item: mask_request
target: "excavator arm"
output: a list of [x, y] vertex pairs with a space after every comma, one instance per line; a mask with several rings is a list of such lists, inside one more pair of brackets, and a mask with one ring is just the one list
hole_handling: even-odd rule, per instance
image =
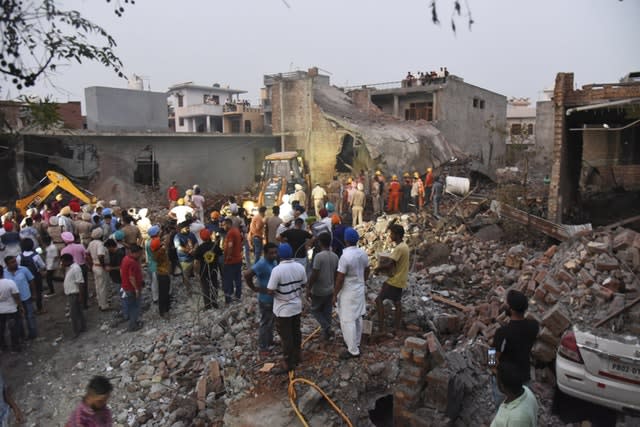
[[58, 172], [54, 171], [47, 171], [46, 176], [40, 181], [39, 186], [48, 180], [50, 182], [29, 195], [16, 201], [16, 208], [20, 211], [22, 215], [26, 214], [26, 211], [29, 206], [37, 206], [44, 202], [57, 188], [61, 189], [76, 197], [81, 201], [87, 204], [93, 204], [98, 200], [92, 193], [85, 189], [80, 189], [66, 177]]

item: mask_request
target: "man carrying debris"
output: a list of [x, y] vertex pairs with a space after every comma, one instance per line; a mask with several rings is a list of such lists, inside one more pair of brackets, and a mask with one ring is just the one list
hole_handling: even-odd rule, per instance
[[380, 328], [380, 332], [384, 333], [385, 329], [384, 300], [391, 300], [394, 304], [395, 308], [394, 321], [394, 328], [397, 334], [401, 330], [402, 322], [402, 310], [401, 299], [403, 290], [407, 285], [409, 266], [409, 260], [410, 250], [407, 244], [403, 241], [404, 233], [404, 228], [398, 224], [393, 224], [390, 228], [390, 238], [396, 245], [391, 253], [389, 257], [380, 257], [380, 265], [375, 269], [375, 273], [386, 272], [390, 273], [390, 277], [385, 281], [376, 299], [376, 306]]
[[302, 290], [306, 283], [306, 273], [304, 268], [293, 260], [293, 250], [289, 244], [283, 243], [278, 247], [279, 265], [273, 268], [267, 287], [274, 298], [273, 312], [276, 318], [276, 327], [280, 336], [285, 364], [284, 369], [276, 370], [274, 374], [286, 373], [295, 369], [300, 361], [301, 347], [300, 315], [302, 310], [302, 302], [301, 298]]
[[337, 303], [337, 310], [340, 321], [341, 329], [347, 349], [339, 355], [342, 360], [361, 356], [359, 347], [362, 333], [362, 317], [365, 313], [365, 284], [369, 276], [369, 260], [365, 251], [356, 246], [360, 236], [353, 228], [349, 227], [344, 231], [344, 240], [347, 245], [343, 252], [338, 264], [333, 299], [333, 303]]
[[306, 296], [311, 303], [311, 313], [321, 326], [325, 340], [329, 340], [333, 335], [331, 328], [331, 323], [333, 292], [335, 284], [335, 277], [338, 265], [339, 259], [337, 255], [331, 251], [331, 234], [328, 232], [322, 232], [317, 239], [321, 251], [314, 258], [312, 272], [309, 279], [309, 285], [307, 289]]
[[113, 387], [107, 378], [100, 376], [96, 376], [91, 379], [86, 390], [86, 394], [70, 416], [64, 427], [86, 427], [90, 426], [101, 427], [107, 427], [113, 425], [112, 415], [107, 403], [113, 389]]
[[[243, 276], [249, 288], [258, 293], [258, 302], [261, 318], [258, 333], [258, 340], [260, 356], [265, 357], [270, 355], [273, 344], [273, 328], [274, 324], [273, 297], [269, 292], [267, 288], [273, 268], [277, 265], [278, 247], [275, 243], [268, 242], [264, 248], [264, 256], [259, 259], [253, 266], [245, 271]], [[257, 277], [258, 283], [258, 287], [254, 286], [253, 277]]]
[[[530, 381], [530, 358], [531, 350], [536, 339], [539, 329], [538, 321], [531, 319], [525, 319], [525, 313], [528, 307], [528, 299], [522, 292], [512, 289], [507, 293], [506, 300], [508, 306], [507, 310], [510, 320], [508, 324], [499, 328], [496, 332], [494, 336], [493, 346], [496, 350], [496, 360], [499, 368], [502, 363], [507, 362], [512, 363], [520, 377], [525, 385]], [[498, 391], [497, 386], [494, 381], [494, 399], [498, 405], [505, 397]]]

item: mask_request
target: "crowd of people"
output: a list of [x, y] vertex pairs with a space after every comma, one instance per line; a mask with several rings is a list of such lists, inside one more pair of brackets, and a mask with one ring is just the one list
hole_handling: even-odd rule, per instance
[[[317, 183], [308, 198], [301, 186], [268, 213], [266, 206], [247, 213], [232, 196], [221, 206], [208, 210], [202, 190], [196, 185], [181, 193], [174, 181], [167, 191], [168, 215], [153, 225], [146, 209], [121, 209], [115, 201], [82, 206], [74, 199], [65, 203], [61, 194], [38, 209], [30, 209], [22, 219], [12, 212], [3, 212], [0, 234], [0, 350], [20, 352], [24, 343], [38, 336], [37, 315], [46, 312], [47, 297], [60, 291], [64, 292], [73, 338], [87, 330], [86, 309], [95, 302], [100, 311], [118, 310], [118, 315], [132, 333], [141, 328], [141, 300], [147, 284], [160, 316], [169, 320], [173, 289], [182, 286], [188, 299], [197, 294], [205, 311], [240, 303], [244, 284], [256, 294], [260, 318], [257, 336], [259, 357], [270, 357], [274, 351], [274, 329], [278, 333], [283, 357], [281, 365], [272, 373], [288, 373], [301, 364], [301, 316], [305, 314], [305, 307], [322, 330], [322, 340], [333, 342], [335, 334], [332, 317], [336, 312], [344, 345], [340, 359], [358, 358], [361, 354], [360, 340], [366, 311], [366, 289], [371, 271], [368, 254], [358, 246], [360, 236], [358, 230], [367, 203], [371, 203], [373, 214], [418, 211], [432, 203], [435, 216], [443, 193], [443, 181], [428, 168], [425, 175], [404, 173], [402, 183], [395, 174], [387, 181], [381, 171], [376, 171], [370, 179], [364, 171], [341, 182], [336, 176], [325, 189]], [[402, 330], [402, 294], [408, 283], [410, 249], [404, 241], [404, 227], [394, 223], [388, 230], [392, 251], [381, 255], [375, 273], [387, 277], [375, 301], [379, 333], [385, 333], [385, 299], [394, 304], [393, 328], [397, 334]], [[521, 370], [535, 337], [534, 326], [515, 316], [511, 329], [495, 333], [500, 356]], [[89, 384], [86, 395], [69, 421], [96, 416], [111, 420], [106, 403], [112, 386], [104, 378], [96, 377]], [[518, 388], [517, 379], [526, 377], [503, 371], [498, 364], [496, 390], [506, 395], [508, 405], [520, 399], [529, 407], [533, 404], [527, 388]], [[523, 313], [522, 301], [517, 298], [511, 302], [514, 313]], [[22, 416], [14, 402], [6, 399], [5, 412], [11, 407]], [[10, 337], [10, 347], [4, 340], [6, 328]], [[62, 278], [63, 289], [56, 289], [56, 281]], [[313, 217], [306, 211], [307, 201], [313, 210]], [[112, 305], [116, 294], [119, 307]]]
[[403, 81], [403, 86], [408, 87], [424, 86], [435, 83], [446, 82], [447, 77], [449, 76], [449, 72], [446, 67], [441, 67], [438, 71], [433, 70], [424, 72], [418, 72], [414, 75], [409, 71], [405, 77]]

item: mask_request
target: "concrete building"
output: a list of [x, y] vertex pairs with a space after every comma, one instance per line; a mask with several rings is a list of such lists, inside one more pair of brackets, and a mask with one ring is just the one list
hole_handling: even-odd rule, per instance
[[504, 164], [505, 145], [504, 140], [504, 130], [506, 126], [506, 97], [497, 93], [468, 83], [458, 76], [450, 75], [445, 78], [437, 78], [428, 83], [423, 84], [419, 80], [410, 83], [406, 80], [379, 84], [364, 85], [359, 88], [344, 88], [347, 92], [354, 90], [368, 90], [371, 102], [383, 112], [402, 120], [423, 123], [427, 122], [437, 128], [447, 140], [472, 157], [474, 169], [491, 177], [495, 168]]
[[592, 222], [596, 225], [606, 222], [612, 222], [615, 217], [627, 217], [640, 214], [640, 82], [629, 79], [616, 83], [590, 84], [574, 90], [574, 73], [557, 73], [553, 97], [554, 111], [554, 137], [552, 170], [548, 205], [549, 219], [558, 222]]
[[246, 102], [240, 100], [239, 96], [247, 92], [243, 90], [224, 88], [217, 84], [210, 86], [198, 85], [190, 82], [170, 86], [169, 91], [169, 101], [173, 108], [173, 118], [176, 132], [207, 133], [215, 132], [224, 133], [261, 133], [263, 126], [262, 114], [259, 107], [252, 107]]
[[[14, 130], [20, 130], [34, 124], [31, 116], [31, 112], [27, 104], [23, 102], [13, 101], [0, 101], [0, 113], [4, 117], [0, 122], [0, 128], [7, 130], [9, 127]], [[60, 121], [56, 127], [67, 129], [83, 129], [83, 118], [81, 112], [81, 104], [78, 100], [73, 102], [59, 103], [53, 103], [59, 116]]]
[[270, 115], [265, 111], [265, 129], [271, 128], [274, 136], [280, 137], [281, 150], [296, 150], [305, 156], [313, 182], [327, 183], [335, 173], [355, 174], [362, 170], [383, 169], [386, 174], [401, 174], [405, 171], [419, 170], [422, 174], [428, 166], [438, 167], [446, 163], [452, 158], [464, 156], [462, 152], [448, 142], [437, 128], [428, 123], [406, 122], [384, 113], [370, 103], [369, 96], [354, 92], [350, 98], [342, 90], [330, 85], [329, 76], [319, 75], [317, 67], [306, 72], [302, 71], [264, 76], [263, 96], [270, 96], [262, 102], [270, 107]]
[[93, 86], [85, 89], [85, 93], [87, 129], [91, 131], [104, 132], [166, 132], [168, 129], [166, 93], [146, 91], [134, 89], [125, 89]]

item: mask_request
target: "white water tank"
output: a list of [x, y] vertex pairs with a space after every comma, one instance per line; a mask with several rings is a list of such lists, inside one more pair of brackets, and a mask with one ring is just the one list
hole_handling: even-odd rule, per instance
[[470, 180], [467, 178], [461, 177], [447, 176], [445, 183], [445, 188], [447, 192], [457, 195], [462, 196], [466, 195], [470, 190]]
[[143, 79], [139, 76], [135, 74], [132, 74], [128, 79], [128, 89], [139, 90], [143, 90]]

